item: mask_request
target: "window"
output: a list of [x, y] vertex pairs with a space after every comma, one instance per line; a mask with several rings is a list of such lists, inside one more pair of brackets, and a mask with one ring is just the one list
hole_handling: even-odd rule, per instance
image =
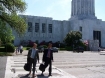
[[93, 39], [95, 40], [99, 40], [101, 35], [101, 31], [93, 31]]
[[39, 23], [35, 23], [35, 32], [39, 32]]
[[44, 23], [42, 23], [42, 33], [45, 33], [46, 29], [46, 24]]
[[32, 22], [28, 22], [28, 32], [32, 32]]
[[49, 24], [48, 29], [49, 33], [52, 33], [52, 24]]
[[82, 31], [82, 27], [80, 27], [79, 31], [83, 32]]

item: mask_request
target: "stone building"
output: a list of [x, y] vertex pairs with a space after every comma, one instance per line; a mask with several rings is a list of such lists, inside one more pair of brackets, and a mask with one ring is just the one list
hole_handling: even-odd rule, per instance
[[[67, 33], [71, 31], [80, 31], [82, 34], [82, 40], [87, 40], [91, 42], [95, 40], [98, 40], [99, 42], [99, 46], [105, 47], [105, 35], [104, 37], [105, 31], [105, 21], [100, 20], [102, 19], [97, 19], [97, 17], [95, 15], [95, 0], [72, 0], [71, 2], [72, 6], [71, 11], [71, 18], [68, 20], [61, 21], [59, 20], [53, 20], [52, 18], [44, 17], [35, 16], [27, 15], [20, 15], [21, 17], [25, 17], [26, 19], [26, 23], [28, 24], [28, 28], [25, 34], [22, 38], [19, 38], [16, 33], [14, 33], [15, 37], [16, 37], [14, 43], [15, 45], [19, 45], [20, 41], [23, 40], [30, 40], [34, 41], [38, 40], [39, 42], [44, 41], [51, 41], [56, 42], [58, 41], [63, 42], [63, 40]], [[97, 47], [98, 49], [98, 46]]]

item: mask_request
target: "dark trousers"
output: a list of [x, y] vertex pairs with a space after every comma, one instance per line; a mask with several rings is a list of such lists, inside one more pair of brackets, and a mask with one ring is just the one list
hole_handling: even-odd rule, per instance
[[22, 51], [24, 50], [20, 49], [20, 53], [24, 52]]
[[35, 60], [31, 58], [30, 59], [30, 71], [31, 73], [32, 65], [33, 63], [33, 76], [35, 74], [36, 66], [36, 60]]
[[49, 74], [53, 73], [52, 72], [52, 62], [50, 58], [46, 58], [44, 66], [45, 68], [46, 69], [49, 64]]

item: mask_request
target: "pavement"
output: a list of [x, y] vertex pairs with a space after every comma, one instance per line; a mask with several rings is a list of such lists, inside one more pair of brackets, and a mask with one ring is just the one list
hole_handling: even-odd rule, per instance
[[5, 74], [6, 67], [7, 57], [3, 56], [1, 57], [0, 58], [0, 78], [4, 78]]
[[[105, 78], [105, 51], [99, 51], [101, 52], [93, 51], [86, 51], [83, 53], [74, 53], [71, 51], [59, 51], [58, 53], [54, 53], [54, 60], [53, 65], [52, 76], [50, 77], [48, 77], [48, 67], [44, 73], [44, 76], [40, 76], [41, 72], [39, 69], [39, 66], [40, 64], [37, 64], [36, 68], [37, 70], [36, 75], [38, 76], [35, 78]], [[4, 57], [0, 58], [0, 62], [3, 62], [1, 63], [3, 64], [0, 63], [0, 69], [1, 67], [2, 69], [0, 72], [0, 78], [30, 78], [33, 76], [31, 75], [26, 77], [26, 76], [28, 73], [29, 72], [25, 71], [23, 67], [26, 62], [26, 59], [27, 51], [24, 51], [21, 56], [21, 54], [17, 54], [17, 56], [14, 52], [14, 56], [11, 56], [7, 57], [7, 64], [6, 61], [6, 57]], [[40, 58], [40, 62], [41, 64], [41, 58], [42, 60], [43, 53], [39, 53]], [[3, 70], [3, 72], [2, 73], [3, 75], [1, 75], [1, 71]], [[3, 66], [1, 66], [2, 64]], [[6, 68], [6, 72], [5, 70]]]
[[[30, 72], [25, 71], [23, 67], [24, 67], [24, 65], [26, 62], [27, 57], [26, 54], [27, 56], [27, 51], [25, 51], [21, 54], [23, 55], [19, 54], [16, 55], [14, 52], [14, 56], [8, 56], [7, 59], [6, 69], [5, 76], [4, 78], [30, 78], [33, 76], [31, 75], [27, 76], [27, 74]], [[48, 67], [44, 73], [44, 76], [41, 75], [41, 71], [39, 70], [39, 66], [40, 64], [37, 64], [36, 67], [36, 73], [37, 77], [34, 78], [76, 78], [76, 77], [58, 68], [54, 66], [52, 66], [52, 76], [48, 76], [49, 72], [48, 74]], [[41, 59], [40, 62], [41, 63]]]
[[105, 51], [97, 52], [99, 51], [86, 51], [83, 53], [74, 53], [71, 51], [65, 51], [61, 53], [59, 51], [58, 55], [57, 53], [54, 54], [55, 62], [52, 64], [55, 66], [72, 75], [78, 78], [105, 78]]

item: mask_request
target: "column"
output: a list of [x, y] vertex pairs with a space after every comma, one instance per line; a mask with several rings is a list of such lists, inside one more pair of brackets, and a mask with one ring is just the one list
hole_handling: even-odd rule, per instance
[[79, 16], [81, 13], [81, 0], [79, 0]]
[[75, 10], [76, 14], [77, 16], [77, 13], [78, 9], [77, 11], [78, 5], [78, 1], [76, 0], [76, 5], [74, 6], [76, 6], [75, 8], [76, 12]]
[[75, 0], [72, 0], [72, 4], [73, 10], [73, 17], [75, 14]]
[[92, 14], [93, 10], [92, 8], [94, 7], [92, 7], [93, 5], [92, 1], [94, 0], [90, 0], [90, 14]]
[[82, 14], [82, 0], [80, 0], [80, 14]]
[[74, 14], [74, 4], [73, 0], [72, 0], [71, 5], [72, 5], [71, 8], [71, 12], [72, 10], [71, 15], [72, 17]]
[[85, 1], [83, 0], [83, 13], [85, 16]]
[[86, 4], [87, 0], [85, 0], [84, 3], [84, 15], [86, 15], [87, 7], [86, 8], [87, 2]]
[[92, 8], [93, 16], [95, 13], [95, 2], [96, 1], [92, 0]]
[[83, 14], [83, 0], [81, 0], [81, 14]]
[[87, 7], [88, 5], [87, 9], [88, 9], [87, 13], [89, 16], [90, 12], [90, 0], [87, 1]]

